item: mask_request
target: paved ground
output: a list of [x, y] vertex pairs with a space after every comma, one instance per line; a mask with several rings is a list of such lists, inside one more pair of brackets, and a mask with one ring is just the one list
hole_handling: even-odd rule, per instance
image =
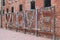
[[20, 32], [10, 31], [12, 30], [1, 29], [0, 27], [0, 40], [51, 40], [47, 38], [37, 37], [33, 35], [25, 34]]

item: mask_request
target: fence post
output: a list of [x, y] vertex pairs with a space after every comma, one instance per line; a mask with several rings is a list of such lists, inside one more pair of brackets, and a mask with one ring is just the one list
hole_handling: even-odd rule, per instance
[[6, 30], [8, 27], [8, 21], [7, 16], [8, 18], [8, 13], [5, 14], [6, 18]]
[[0, 12], [0, 28], [1, 26], [1, 10]]
[[16, 31], [18, 31], [18, 25], [19, 27], [18, 18], [19, 14], [17, 12], [16, 14], [16, 29], [17, 27]]
[[26, 12], [24, 12], [24, 33], [26, 33]]
[[38, 36], [38, 9], [36, 7], [36, 36]]
[[12, 25], [13, 23], [14, 13], [11, 13], [12, 21]]
[[3, 8], [3, 0], [1, 0], [1, 10], [0, 21], [0, 26], [2, 29], [2, 20]]
[[0, 28], [2, 24], [1, 23], [1, 13], [0, 16]]
[[55, 31], [56, 25], [56, 13], [55, 9], [56, 10], [54, 5], [54, 21], [53, 32], [53, 40], [56, 40], [56, 35]]

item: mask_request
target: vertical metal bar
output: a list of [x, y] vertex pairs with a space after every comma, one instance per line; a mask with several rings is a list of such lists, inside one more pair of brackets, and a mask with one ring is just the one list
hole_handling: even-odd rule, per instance
[[12, 25], [13, 23], [14, 13], [11, 13], [12, 17]]
[[8, 27], [8, 17], [7, 19], [8, 15], [9, 14], [5, 14], [6, 16], [6, 30]]
[[18, 13], [16, 13], [16, 27], [18, 27]]
[[[0, 3], [1, 4], [0, 13], [0, 28], [1, 26], [1, 14], [2, 4]], [[3, 1], [1, 0], [0, 0], [1, 2]]]
[[18, 31], [18, 24], [19, 26], [18, 21], [18, 15], [20, 14], [16, 13], [16, 31]]
[[6, 16], [6, 22], [7, 20], [6, 26], [7, 24], [6, 30], [8, 27], [9, 23], [8, 16], [11, 15], [7, 13]]
[[1, 25], [0, 25], [2, 29], [2, 20], [3, 8], [3, 0], [1, 0]]
[[56, 22], [55, 21], [56, 21], [55, 17], [56, 19], [56, 13], [55, 9], [56, 10], [54, 5], [54, 21], [53, 33], [53, 40], [56, 40], [56, 36], [55, 32]]
[[0, 28], [1, 26], [1, 13], [0, 15]]
[[36, 36], [38, 36], [38, 9], [36, 7]]
[[2, 27], [2, 13], [1, 15], [1, 29]]
[[26, 12], [24, 12], [24, 33], [26, 33]]
[[0, 28], [1, 26], [1, 19], [2, 21], [1, 16], [1, 11], [0, 14]]
[[[6, 14], [6, 22], [7, 20], [6, 26], [7, 24], [6, 30], [8, 27], [10, 26], [7, 26], [11, 24], [10, 19], [11, 21], [11, 15], [12, 14], [8, 13]], [[9, 20], [7, 17], [10, 16]]]

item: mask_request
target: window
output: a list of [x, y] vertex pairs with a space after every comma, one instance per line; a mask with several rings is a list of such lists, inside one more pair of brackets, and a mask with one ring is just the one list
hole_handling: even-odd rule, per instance
[[12, 12], [11, 10], [12, 14], [14, 11], [14, 7], [11, 8]]
[[8, 8], [7, 10], [7, 14], [9, 12]]
[[44, 0], [44, 7], [48, 7], [51, 6], [51, 0]]
[[12, 3], [12, 0], [9, 0], [9, 3]]
[[18, 0], [15, 0], [16, 3]]
[[31, 1], [31, 9], [35, 9], [35, 1]]
[[19, 11], [22, 11], [22, 5], [23, 4], [19, 5]]
[[13, 0], [8, 0], [11, 1]]
[[5, 0], [3, 0], [3, 6], [5, 6]]

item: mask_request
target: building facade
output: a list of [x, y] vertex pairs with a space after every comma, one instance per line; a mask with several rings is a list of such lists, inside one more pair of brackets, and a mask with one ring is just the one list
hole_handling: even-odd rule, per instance
[[[13, 6], [15, 14], [17, 12], [19, 12], [20, 8], [21, 5], [22, 7], [22, 11], [27, 10], [31, 10], [31, 7], [33, 4], [35, 7], [36, 8], [40, 9], [40, 7], [42, 7], [44, 3], [43, 2], [45, 1], [41, 0], [42, 1], [39, 0], [4, 0], [6, 1], [5, 4], [6, 4], [3, 8], [6, 13], [7, 8], [11, 13], [11, 9]], [[33, 1], [32, 5], [31, 6], [31, 2]]]
[[[11, 12], [13, 6], [14, 12], [19, 12], [20, 8], [21, 5], [22, 7], [22, 11], [27, 10], [31, 10], [31, 6], [34, 5], [36, 9], [37, 7], [39, 9], [44, 6], [44, 0], [7, 0], [3, 0], [4, 4], [3, 9], [6, 13], [8, 8], [9, 12]], [[60, 6], [59, 3], [60, 1], [55, 0], [51, 0], [50, 4], [51, 2], [51, 6], [56, 6], [56, 9], [59, 13], [60, 8], [58, 7]], [[33, 3], [31, 4], [32, 1], [36, 2], [34, 3], [36, 4]]]
[[[60, 18], [60, 0], [48, 0], [50, 1], [46, 0], [3, 0], [3, 13], [13, 13], [11, 12], [15, 13], [20, 12], [24, 12], [26, 10], [33, 10], [31, 9], [35, 10], [36, 8], [39, 9], [42, 7], [44, 7], [55, 6], [56, 14], [56, 28], [57, 26], [56, 30], [57, 34], [59, 34], [60, 33], [59, 29], [60, 31], [60, 20], [59, 22]], [[58, 31], [59, 32], [57, 32], [57, 31]]]

